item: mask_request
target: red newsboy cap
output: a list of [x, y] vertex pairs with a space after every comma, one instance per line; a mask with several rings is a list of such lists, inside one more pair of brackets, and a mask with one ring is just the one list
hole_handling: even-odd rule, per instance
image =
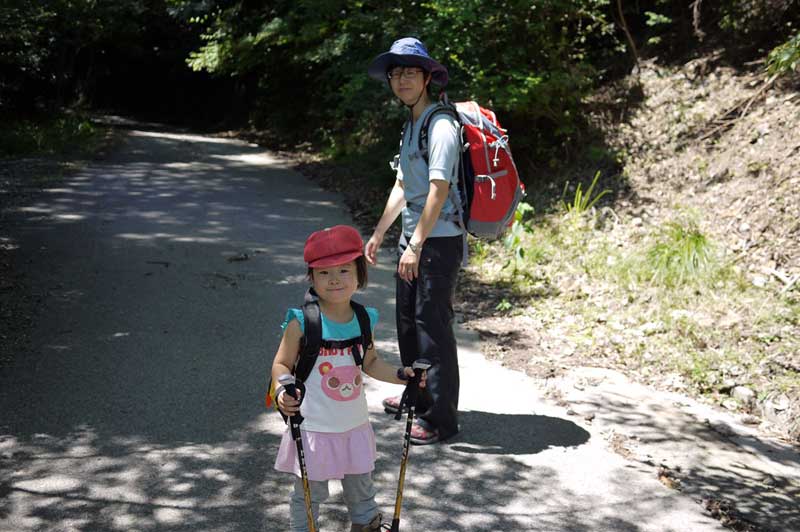
[[334, 266], [347, 263], [362, 255], [364, 244], [358, 231], [352, 227], [344, 225], [338, 225], [333, 227], [318, 231], [311, 234], [306, 241], [304, 251], [304, 259], [310, 267], [314, 268]]

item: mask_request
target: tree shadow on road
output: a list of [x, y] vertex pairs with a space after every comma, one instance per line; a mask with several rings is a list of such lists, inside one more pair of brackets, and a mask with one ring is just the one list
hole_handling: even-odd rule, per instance
[[[30, 249], [49, 251], [31, 253], [38, 280], [55, 294], [48, 299], [49, 327], [41, 327], [31, 362], [15, 369], [14, 378], [0, 381], [0, 529], [23, 532], [36, 530], [277, 532], [286, 529], [291, 477], [272, 471], [282, 427], [275, 414], [263, 412], [264, 382], [286, 304], [303, 290], [302, 239], [267, 239], [266, 235], [295, 231], [303, 236], [337, 216], [338, 203], [309, 188], [282, 199], [279, 187], [296, 175], [247, 163], [260, 149], [210, 141], [199, 147], [192, 139], [162, 134], [135, 136], [125, 156], [81, 174], [30, 212], [41, 214]], [[448, 444], [413, 450], [404, 514], [416, 530], [485, 532], [498, 530], [617, 531], [646, 530], [640, 524], [665, 508], [663, 493], [629, 502], [628, 477], [612, 478], [600, 489], [563, 489], [564, 472], [551, 464], [531, 464], [530, 457], [551, 448], [569, 449], [587, 443], [590, 434], [571, 422], [545, 416], [463, 411], [461, 434]], [[379, 452], [376, 476], [384, 508], [390, 507], [397, 476], [403, 426], [385, 417], [375, 420]], [[330, 531], [350, 526], [335, 495], [324, 510]], [[228, 262], [227, 253], [263, 249], [243, 262]], [[258, 276], [264, 271], [275, 273], [272, 282]], [[620, 492], [611, 501], [605, 488]]]
[[670, 404], [662, 404], [657, 397], [637, 401], [626, 395], [608, 392], [570, 403], [574, 409], [595, 412], [597, 424], [616, 427], [626, 445], [631, 441], [631, 459], [654, 469], [665, 463], [680, 483], [682, 492], [712, 507], [721, 507], [720, 512], [732, 520], [740, 519], [756, 523], [760, 530], [800, 530], [800, 512], [797, 505], [800, 495], [797, 472], [800, 467], [800, 455], [789, 445], [741, 432], [722, 421], [713, 421], [682, 410]]

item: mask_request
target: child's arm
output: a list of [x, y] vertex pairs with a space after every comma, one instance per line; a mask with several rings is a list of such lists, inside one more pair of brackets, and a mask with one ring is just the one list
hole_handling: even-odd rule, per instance
[[[392, 366], [378, 356], [375, 346], [368, 350], [364, 358], [363, 365], [363, 371], [375, 379], [394, 384], [406, 384], [406, 380], [403, 380], [398, 377], [398, 372], [399, 368]], [[403, 367], [403, 371], [408, 379], [414, 376], [414, 370], [410, 367]], [[423, 372], [420, 382], [420, 387], [425, 387], [426, 376], [426, 372]]]
[[[277, 384], [281, 375], [290, 374], [296, 363], [299, 353], [300, 341], [303, 335], [297, 320], [292, 319], [288, 323], [284, 330], [283, 336], [274, 359], [271, 372], [273, 382]], [[291, 416], [299, 411], [299, 401], [285, 393], [278, 393], [276, 397], [276, 402], [280, 410], [286, 415]], [[301, 390], [297, 390], [298, 395]]]

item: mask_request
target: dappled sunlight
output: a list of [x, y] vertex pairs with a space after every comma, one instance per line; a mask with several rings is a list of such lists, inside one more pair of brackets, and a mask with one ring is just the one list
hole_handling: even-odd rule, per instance
[[260, 154], [248, 154], [226, 155], [212, 155], [213, 158], [249, 164], [272, 164], [276, 162], [276, 160], [265, 152]]
[[[791, 446], [757, 436], [752, 428], [729, 425], [718, 411], [680, 395], [650, 390], [638, 384], [627, 382], [613, 371], [585, 367], [580, 374], [593, 381], [591, 385], [580, 384], [581, 391], [571, 385], [559, 387], [572, 409], [580, 415], [590, 412], [597, 427], [618, 427], [619, 434], [616, 440], [623, 454], [652, 473], [657, 465], [667, 466], [681, 480], [681, 491], [699, 499], [711, 497], [735, 503], [738, 512], [757, 522], [799, 523], [795, 505], [786, 499], [785, 492], [800, 498], [800, 458]], [[781, 490], [764, 489], [765, 485], [783, 486]]]
[[[0, 435], [0, 452], [26, 456], [25, 470], [6, 470], [2, 484], [4, 498], [0, 505], [0, 516], [12, 512], [30, 528], [49, 527], [51, 515], [62, 514], [61, 523], [72, 522], [81, 530], [159, 530], [173, 526], [208, 529], [245, 518], [259, 524], [259, 486], [267, 465], [248, 439], [227, 441], [216, 445], [191, 443], [167, 445], [154, 444], [141, 437], [107, 438], [85, 423], [66, 435], [55, 437], [42, 433], [34, 435], [26, 443], [17, 437]], [[53, 466], [52, 460], [58, 460], [57, 471]], [[250, 471], [243, 460], [256, 469]]]
[[284, 204], [295, 205], [304, 209], [313, 210], [314, 207], [333, 207], [337, 209], [341, 209], [341, 206], [332, 200], [307, 201], [294, 198], [285, 198], [281, 200]]
[[[304, 182], [303, 176], [266, 165], [261, 149], [234, 142], [190, 135], [135, 132], [111, 160], [82, 170], [22, 213], [30, 224], [30, 273], [48, 289], [47, 305], [32, 338], [32, 355], [23, 365], [11, 393], [0, 393], [4, 415], [0, 422], [0, 516], [19, 530], [197, 531], [274, 532], [287, 529], [292, 477], [272, 470], [285, 425], [278, 414], [264, 408], [265, 384], [287, 306], [299, 306], [308, 283], [302, 256], [306, 236], [321, 227], [349, 222], [338, 199]], [[638, 522], [658, 523], [659, 532], [673, 531], [666, 523], [677, 494], [663, 490], [629, 501], [631, 478], [619, 462], [599, 459], [592, 471], [576, 471], [576, 452], [600, 452], [596, 440], [573, 420], [531, 411], [529, 403], [517, 400], [530, 390], [514, 389], [515, 399], [490, 392], [496, 369], [461, 351], [464, 374], [461, 421], [462, 432], [443, 445], [412, 448], [403, 504], [404, 523], [416, 530], [529, 530], [533, 522], [545, 529], [638, 531]], [[383, 413], [379, 403], [385, 393], [400, 393], [401, 386], [364, 379], [379, 449], [375, 475], [381, 511], [390, 516], [396, 487], [405, 423]], [[381, 311], [375, 345], [391, 364], [399, 360], [394, 328], [394, 249], [383, 248], [376, 268], [371, 268], [369, 288], [356, 299]], [[349, 525], [338, 487], [332, 486], [332, 499], [322, 509], [324, 530], [345, 530]], [[693, 528], [676, 524], [675, 532]]]
[[87, 216], [82, 214], [62, 214], [58, 213], [53, 215], [53, 218], [57, 220], [74, 221], [78, 221], [83, 220], [87, 218]]
[[[570, 421], [546, 416], [508, 416], [477, 411], [463, 411], [462, 432], [443, 446], [411, 447], [403, 501], [403, 518], [418, 529], [433, 530], [607, 530], [622, 531], [657, 530], [664, 532], [695, 530], [691, 523], [676, 521], [671, 511], [676, 505], [687, 504], [677, 492], [663, 489], [655, 478], [645, 480], [640, 495], [632, 499], [629, 491], [632, 482], [640, 483], [632, 474], [619, 469], [616, 461], [606, 462], [600, 449], [595, 467], [583, 476], [574, 474], [576, 451], [588, 442], [588, 433]], [[391, 509], [398, 474], [405, 418], [401, 422], [381, 413], [373, 413], [373, 423], [379, 438], [379, 456], [375, 477], [379, 490], [379, 504]], [[448, 464], [446, 468], [440, 467], [443, 460]]]
[[69, 351], [73, 348], [67, 345], [62, 345], [48, 344], [43, 346], [42, 345], [42, 349], [46, 351], [52, 351], [57, 353], [60, 352]]
[[161, 165], [161, 167], [172, 170], [189, 171], [213, 171], [218, 172], [224, 170], [225, 166], [220, 164], [215, 164], [196, 162], [177, 162], [175, 163], [166, 163]]
[[257, 147], [257, 145], [251, 144], [246, 144], [239, 140], [184, 133], [173, 133], [162, 131], [153, 131], [131, 130], [129, 134], [135, 137], [143, 137], [161, 139], [165, 139], [205, 144], [218, 144], [232, 146], [238, 146]]
[[161, 240], [176, 242], [191, 243], [200, 243], [209, 244], [222, 243], [228, 240], [224, 238], [198, 237], [183, 236], [167, 233], [140, 234], [130, 233], [124, 233], [116, 235], [117, 238], [136, 241]]

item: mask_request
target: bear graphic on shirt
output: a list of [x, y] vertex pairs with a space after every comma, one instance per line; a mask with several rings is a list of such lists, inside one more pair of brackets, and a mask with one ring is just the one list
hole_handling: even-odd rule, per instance
[[337, 401], [350, 401], [359, 397], [361, 389], [362, 379], [360, 368], [352, 365], [335, 367], [330, 362], [325, 362], [319, 365], [319, 371], [322, 376], [322, 388], [324, 393], [330, 398]]

